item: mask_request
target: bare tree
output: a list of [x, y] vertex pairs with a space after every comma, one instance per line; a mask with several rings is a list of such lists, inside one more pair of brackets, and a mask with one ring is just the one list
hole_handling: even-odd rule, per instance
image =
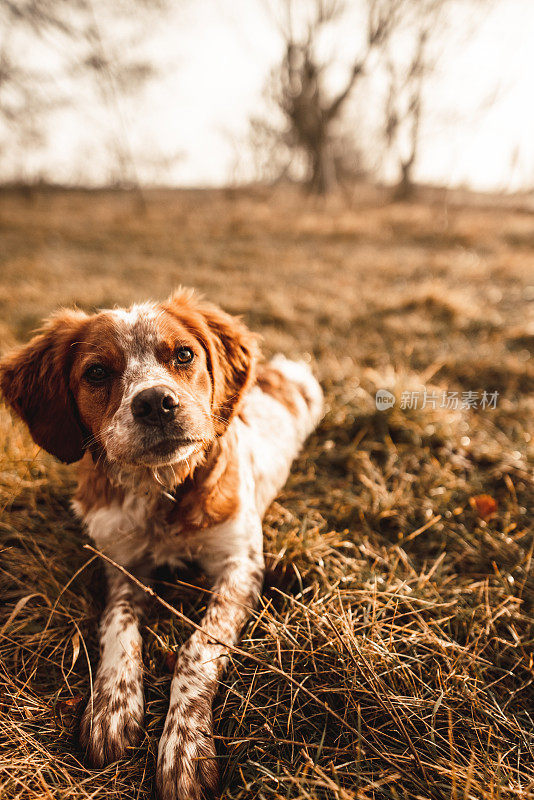
[[432, 35], [437, 29], [450, 0], [404, 0], [402, 31], [405, 35], [405, 45], [409, 41], [409, 54], [407, 59], [398, 60], [393, 52], [396, 45], [395, 36], [383, 44], [382, 53], [387, 79], [387, 89], [384, 113], [384, 133], [387, 150], [392, 153], [398, 164], [399, 176], [394, 195], [399, 200], [407, 199], [414, 193], [413, 172], [419, 152], [421, 121], [423, 112], [423, 90], [437, 63], [437, 53]]
[[342, 23], [347, 11], [347, 3], [342, 0], [311, 0], [307, 4], [308, 15], [303, 15], [303, 4], [285, 0], [283, 4], [283, 13], [276, 16], [278, 28], [284, 43], [284, 53], [280, 64], [272, 71], [267, 90], [268, 99], [281, 115], [283, 125], [277, 126], [265, 119], [252, 119], [253, 144], [265, 148], [270, 145], [269, 165], [284, 176], [297, 160], [302, 166], [308, 186], [315, 193], [324, 194], [335, 185], [342, 169], [342, 161], [347, 149], [339, 147], [339, 123], [348, 100], [365, 72], [373, 52], [382, 47], [397, 24], [403, 0], [362, 0], [363, 21], [362, 30], [354, 32], [356, 41], [360, 32], [361, 44], [354, 56], [344, 83], [336, 93], [328, 88], [326, 76], [332, 62], [320, 55], [320, 41], [326, 29], [333, 25]]
[[[114, 118], [115, 131], [113, 149], [121, 182], [138, 185], [134, 160], [130, 151], [119, 99], [137, 93], [154, 73], [154, 65], [144, 57], [138, 57], [139, 47], [154, 20], [166, 10], [168, 0], [28, 0], [2, 0], [0, 6], [0, 154], [8, 157], [16, 148], [46, 142], [46, 117], [55, 109], [88, 102], [90, 92]], [[38, 50], [41, 54], [42, 64], [38, 64], [27, 56]]]
[[[455, 4], [455, 0], [403, 0], [399, 19], [400, 23], [394, 35], [382, 42], [379, 57], [385, 68], [387, 88], [383, 120], [383, 133], [387, 152], [397, 161], [398, 178], [394, 193], [395, 200], [408, 200], [414, 192], [414, 171], [420, 151], [421, 128], [425, 113], [425, 97], [426, 91], [444, 55], [444, 41], [451, 47], [456, 36], [452, 35], [451, 17], [449, 13]], [[463, 5], [463, 13], [467, 15], [467, 6], [489, 6], [493, 0], [470, 0]], [[460, 34], [463, 39], [468, 37], [470, 29], [466, 17]]]

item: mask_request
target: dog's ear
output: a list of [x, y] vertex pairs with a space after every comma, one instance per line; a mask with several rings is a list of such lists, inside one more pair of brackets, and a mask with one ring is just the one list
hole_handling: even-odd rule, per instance
[[74, 355], [75, 347], [88, 316], [80, 312], [61, 312], [48, 321], [40, 333], [32, 338], [29, 343], [3, 359], [0, 363], [0, 387], [4, 398], [27, 425], [34, 440], [38, 445], [64, 462], [69, 463], [80, 460], [84, 452], [83, 433], [72, 394], [69, 387], [69, 375]]
[[216, 306], [199, 299], [192, 290], [182, 289], [174, 293], [167, 302], [166, 308], [193, 329], [207, 350], [213, 385], [212, 405], [215, 427], [218, 434], [222, 434], [230, 421], [237, 412], [241, 401], [245, 393], [255, 380], [255, 369], [259, 354], [258, 337], [250, 331], [238, 317], [231, 316]]
[[200, 308], [213, 338], [213, 348], [216, 356], [212, 358], [213, 408], [216, 426], [218, 418], [224, 428], [238, 411], [244, 395], [254, 382], [259, 351], [257, 338], [238, 317], [231, 316], [212, 304], [202, 304]]

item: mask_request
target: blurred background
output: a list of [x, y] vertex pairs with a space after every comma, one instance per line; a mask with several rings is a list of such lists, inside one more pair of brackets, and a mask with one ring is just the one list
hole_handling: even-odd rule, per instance
[[256, 182], [298, 181], [317, 193], [329, 192], [340, 185], [346, 188], [363, 179], [395, 187], [397, 197], [408, 196], [416, 183], [490, 191], [530, 191], [534, 185], [534, 107], [532, 97], [534, 6], [530, 0], [233, 0], [114, 0], [3, 0], [0, 9], [0, 179], [5, 183], [45, 183], [86, 186], [220, 186]]

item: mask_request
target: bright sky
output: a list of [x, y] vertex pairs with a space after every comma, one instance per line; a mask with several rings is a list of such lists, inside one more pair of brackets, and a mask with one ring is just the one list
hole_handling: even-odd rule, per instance
[[[236, 161], [244, 152], [248, 117], [258, 110], [265, 78], [281, 52], [281, 41], [265, 9], [267, 0], [182, 0], [153, 32], [147, 46], [162, 67], [161, 75], [145, 90], [142, 99], [123, 109], [132, 150], [143, 155], [141, 161], [153, 162], [163, 156], [180, 155], [158, 179], [174, 185], [222, 185], [230, 178]], [[450, 46], [444, 74], [437, 75], [428, 94], [428, 117], [422, 134], [423, 145], [416, 173], [417, 179], [455, 185], [465, 184], [476, 189], [515, 189], [534, 185], [534, 0], [499, 0], [488, 14], [477, 21], [468, 40]], [[98, 183], [109, 176], [109, 123], [81, 97], [77, 108], [54, 115], [49, 146], [22, 156], [11, 167], [32, 176], [41, 172], [59, 181], [80, 180]], [[339, 52], [349, 51], [353, 32], [348, 25], [339, 32]], [[140, 169], [141, 177], [152, 175], [150, 165]], [[463, 25], [460, 11], [457, 25]], [[492, 106], [487, 100], [496, 95]]]

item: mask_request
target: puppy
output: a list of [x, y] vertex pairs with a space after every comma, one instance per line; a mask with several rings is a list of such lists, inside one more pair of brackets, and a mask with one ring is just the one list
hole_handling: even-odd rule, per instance
[[[170, 704], [158, 750], [157, 785], [161, 800], [199, 800], [217, 793], [218, 773], [212, 730], [212, 702], [230, 650], [258, 599], [263, 578], [262, 515], [287, 478], [292, 461], [322, 415], [323, 401], [321, 388], [306, 366], [280, 357], [258, 368], [257, 338], [238, 319], [197, 298], [192, 291], [180, 290], [162, 304], [150, 303], [88, 315], [79, 311], [63, 311], [49, 320], [40, 334], [0, 363], [0, 385], [6, 401], [26, 423], [36, 443], [65, 463], [79, 462], [79, 485], [73, 505], [97, 548], [145, 582], [157, 565], [182, 566], [191, 561], [201, 566], [214, 585], [202, 624], [179, 649], [171, 687]], [[144, 714], [141, 624], [145, 594], [116, 568], [107, 567], [108, 598], [100, 628], [100, 660], [90, 701], [81, 721], [81, 741], [94, 765], [102, 766], [124, 755], [128, 747], [140, 741]]]

